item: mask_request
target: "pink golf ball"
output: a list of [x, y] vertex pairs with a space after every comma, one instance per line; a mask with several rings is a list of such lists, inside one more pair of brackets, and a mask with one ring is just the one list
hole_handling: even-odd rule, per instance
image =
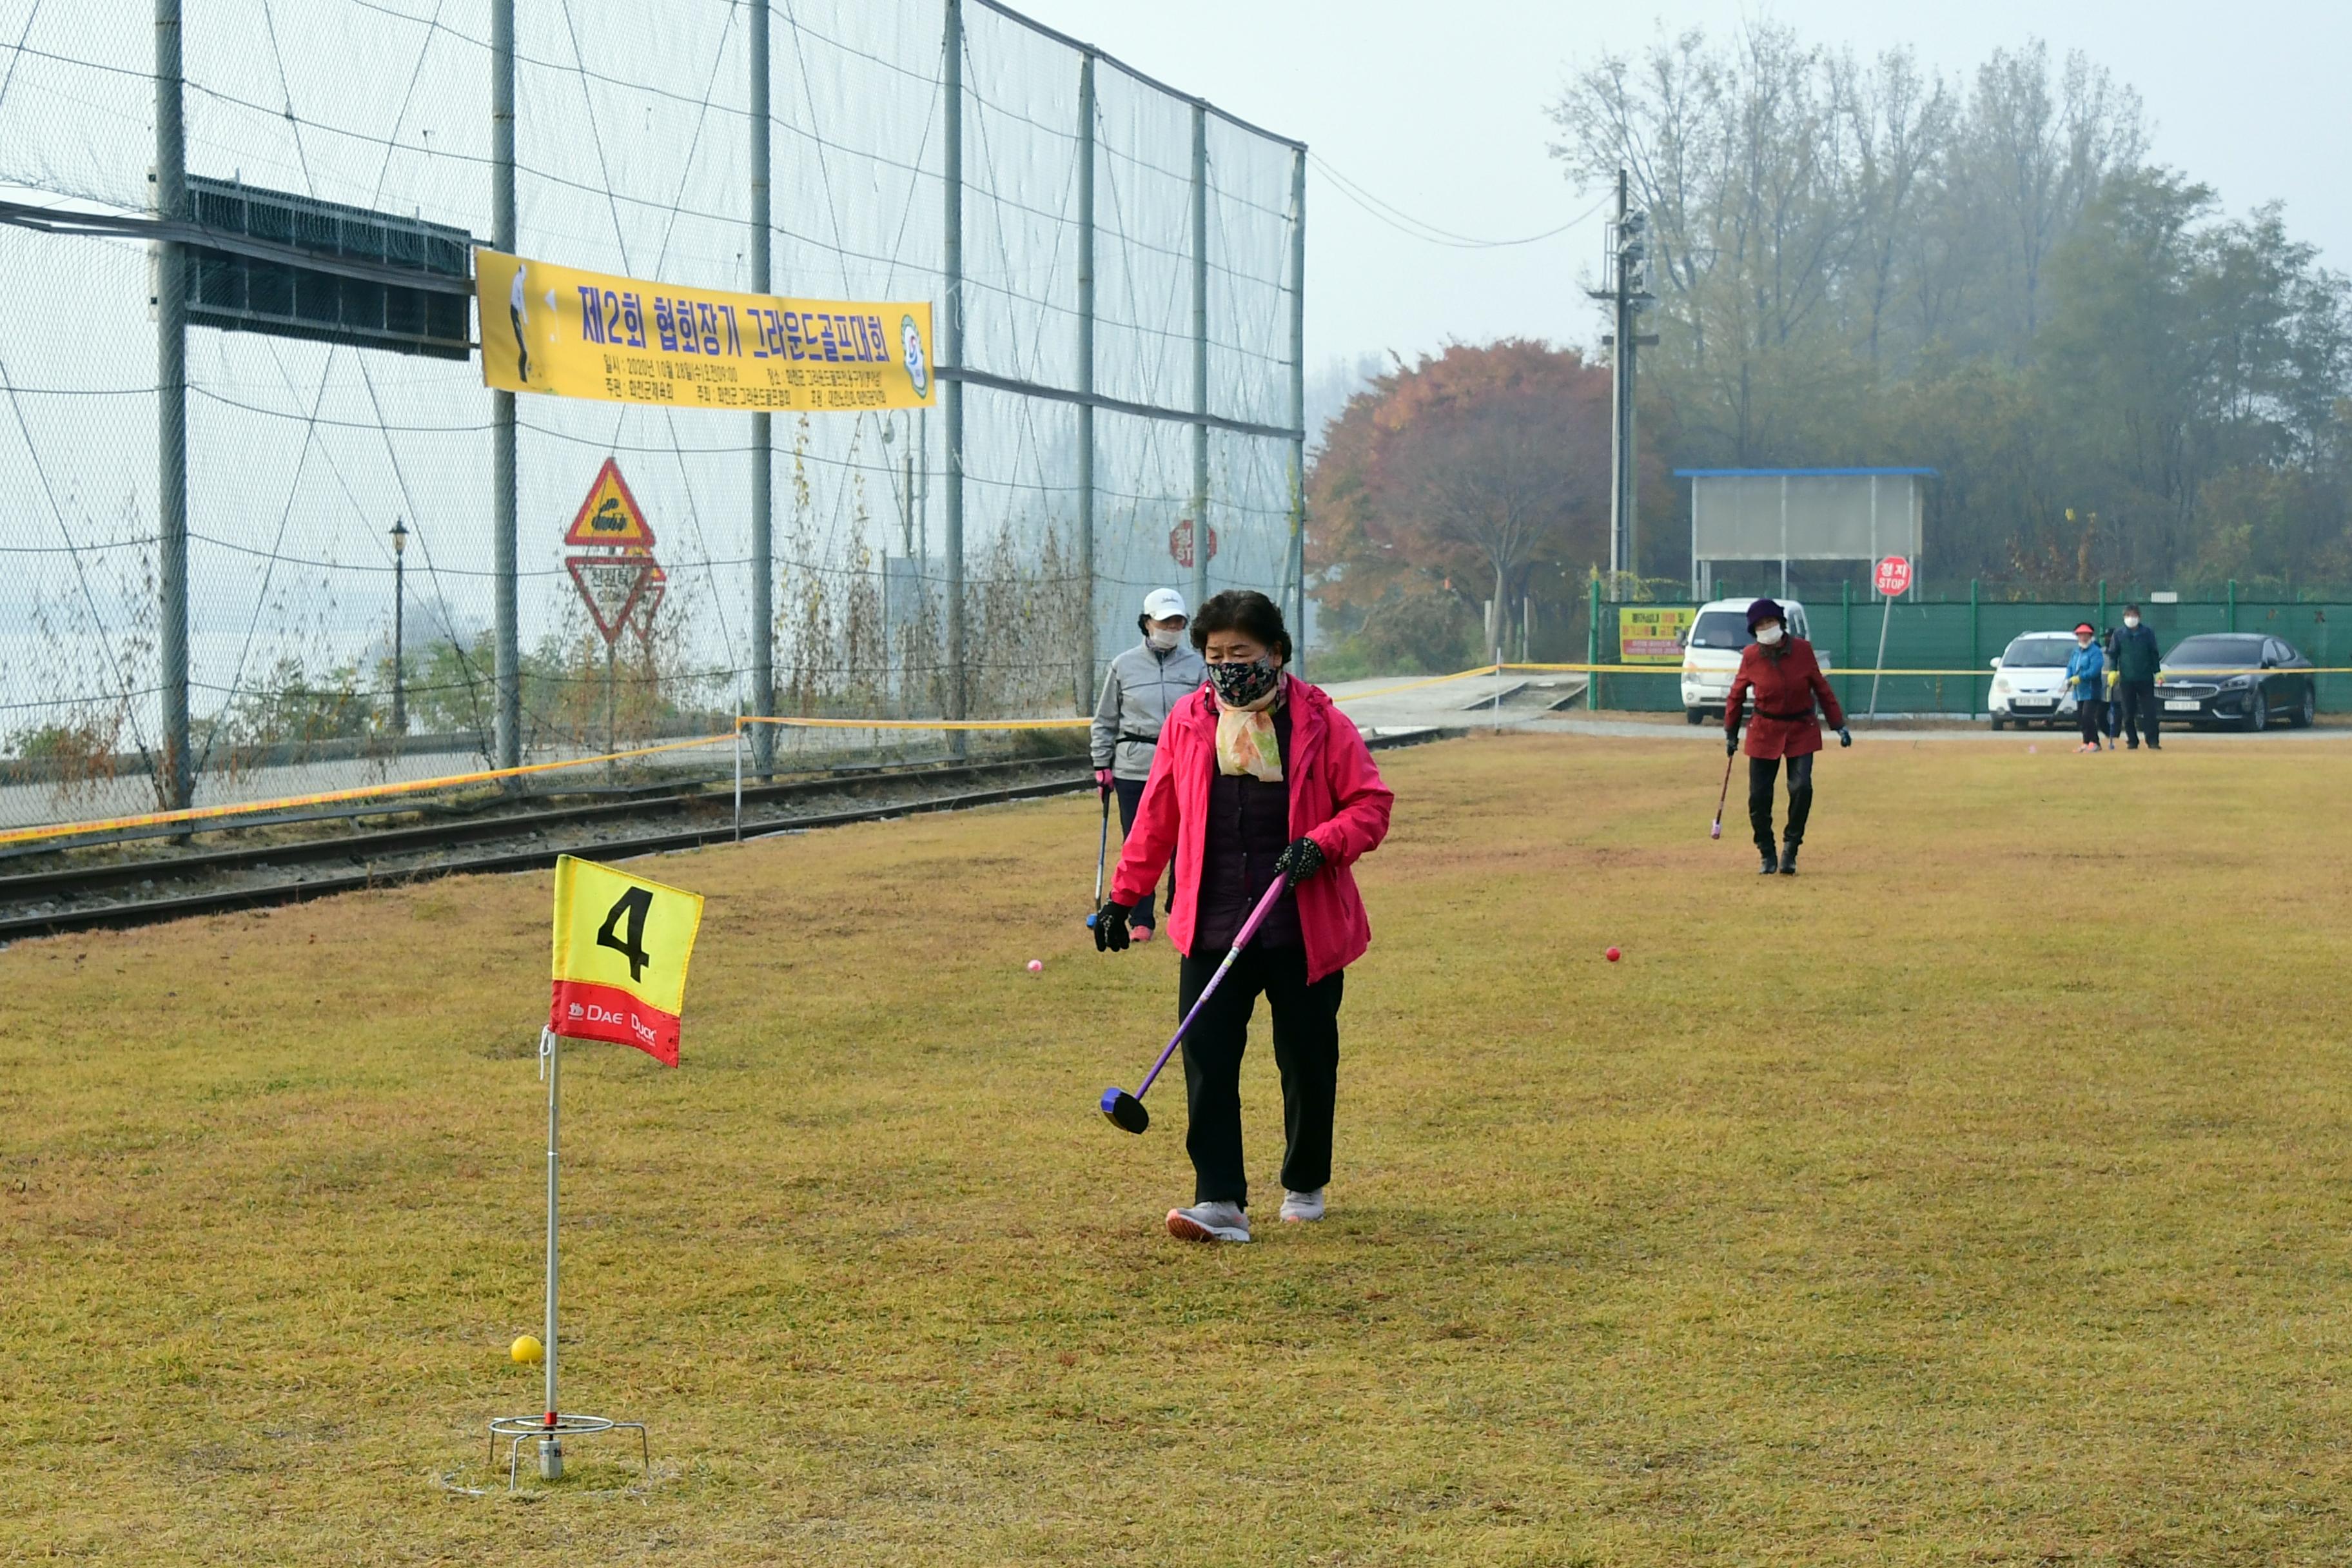
[[1033, 959], [1027, 963], [1027, 969], [1033, 975], [1042, 973], [1044, 966], [1042, 960]]
[[1609, 963], [1618, 963], [1622, 956], [1620, 949], [1612, 945], [1605, 951], [1605, 957]]

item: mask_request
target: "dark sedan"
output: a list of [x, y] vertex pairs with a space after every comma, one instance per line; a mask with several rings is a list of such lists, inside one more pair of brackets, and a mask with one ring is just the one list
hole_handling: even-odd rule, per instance
[[2253, 731], [2263, 731], [2274, 718], [2294, 726], [2309, 727], [2315, 717], [2315, 680], [2311, 661], [2283, 639], [2261, 634], [2207, 634], [2188, 637], [2165, 657], [2155, 689], [2163, 721], [2168, 723], [2231, 724]]

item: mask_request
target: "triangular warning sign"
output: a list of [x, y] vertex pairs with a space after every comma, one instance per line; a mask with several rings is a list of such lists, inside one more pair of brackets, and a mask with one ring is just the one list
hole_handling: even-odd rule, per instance
[[656, 539], [642, 511], [611, 457], [606, 458], [563, 542], [576, 546], [614, 546], [649, 550]]
[[649, 556], [566, 556], [565, 564], [601, 635], [608, 644], [615, 641], [625, 628], [656, 566]]

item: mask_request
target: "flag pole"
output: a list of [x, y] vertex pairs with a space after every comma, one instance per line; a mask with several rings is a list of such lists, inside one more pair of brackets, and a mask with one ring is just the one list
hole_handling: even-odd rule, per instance
[[541, 1444], [541, 1467], [543, 1479], [556, 1479], [562, 1472], [561, 1437], [554, 1436], [558, 1424], [558, 1343], [557, 1322], [559, 1279], [558, 1221], [560, 1070], [560, 1040], [551, 1029], [543, 1032], [548, 1087], [547, 1217], [545, 1316], [544, 1325], [545, 1422], [550, 1434]]

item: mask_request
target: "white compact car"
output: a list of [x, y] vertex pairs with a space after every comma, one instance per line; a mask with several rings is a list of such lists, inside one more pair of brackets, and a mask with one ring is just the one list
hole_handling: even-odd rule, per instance
[[[1711, 717], [1720, 721], [1743, 650], [1753, 641], [1745, 623], [1748, 599], [1710, 601], [1699, 607], [1685, 639], [1680, 691], [1688, 723], [1697, 725]], [[1809, 623], [1803, 605], [1792, 600], [1780, 600], [1791, 634], [1810, 639]], [[1831, 662], [1816, 649], [1816, 658], [1826, 673]]]
[[1995, 674], [1989, 695], [1990, 727], [1998, 732], [2007, 725], [2042, 722], [2054, 726], [2074, 720], [2077, 702], [2066, 688], [2064, 669], [2076, 647], [2074, 632], [2065, 630], [2022, 634], [2011, 640], [2001, 656], [1990, 661]]

